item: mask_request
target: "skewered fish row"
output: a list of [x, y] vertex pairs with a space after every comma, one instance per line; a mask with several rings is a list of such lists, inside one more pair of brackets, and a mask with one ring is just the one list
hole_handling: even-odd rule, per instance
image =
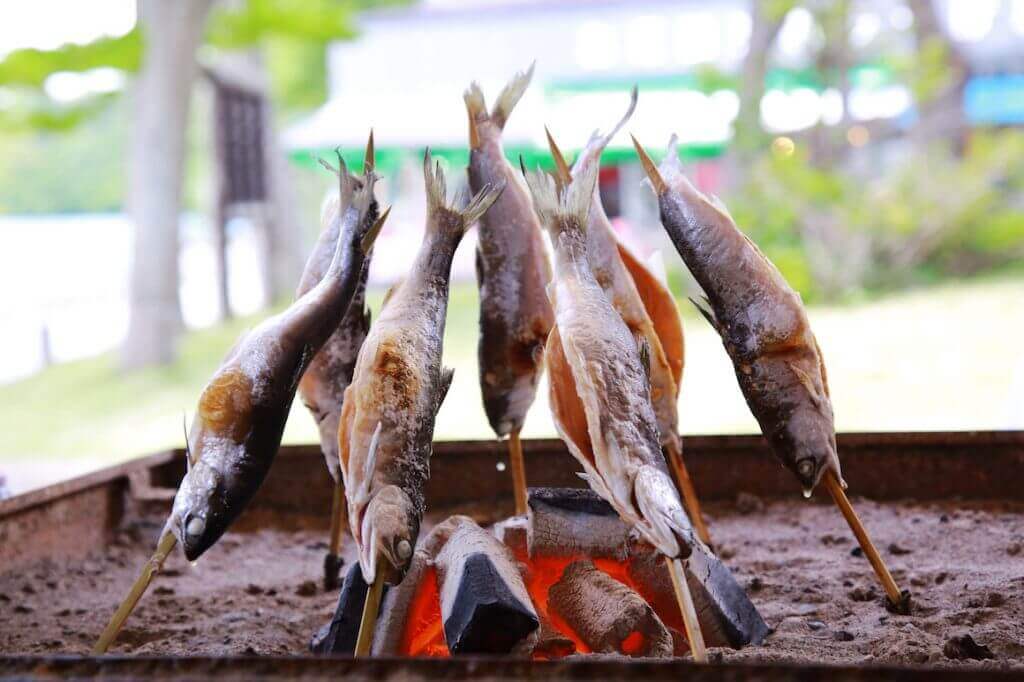
[[[345, 513], [344, 495], [339, 462], [337, 435], [345, 390], [351, 381], [357, 356], [370, 327], [370, 314], [365, 305], [366, 287], [372, 250], [365, 255], [366, 263], [357, 282], [351, 305], [339, 324], [309, 365], [299, 384], [300, 397], [316, 422], [319, 431], [321, 448], [329, 472], [335, 483], [331, 514], [329, 549], [324, 561], [324, 589], [337, 588], [341, 564], [340, 549]], [[296, 295], [298, 299], [319, 283], [329, 267], [341, 230], [341, 221], [353, 197], [344, 194], [345, 184], [344, 180], [338, 197], [332, 197], [324, 208], [321, 222], [323, 226], [321, 234], [308, 259]], [[364, 179], [372, 173], [375, 165], [373, 134], [371, 130], [365, 153], [363, 168]], [[370, 195], [370, 203], [364, 219], [370, 225], [378, 219], [378, 205], [376, 199]], [[357, 178], [347, 186], [357, 189], [363, 186], [364, 180]], [[321, 161], [330, 170], [340, 175], [340, 171]]]

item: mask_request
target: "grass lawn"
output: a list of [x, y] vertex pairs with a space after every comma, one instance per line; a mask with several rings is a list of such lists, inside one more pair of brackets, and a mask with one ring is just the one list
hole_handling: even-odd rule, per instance
[[[811, 308], [810, 316], [827, 361], [838, 430], [927, 430], [1024, 428], [1024, 278], [1017, 276], [946, 284], [849, 305]], [[199, 392], [239, 333], [254, 322], [251, 318], [186, 335], [177, 364], [127, 375], [118, 372], [114, 354], [53, 367], [29, 379], [0, 387], [0, 472], [6, 469], [16, 489], [116, 461], [183, 442], [182, 415], [191, 417]], [[680, 303], [687, 335], [687, 361], [680, 407], [683, 433], [755, 432], [756, 425], [747, 410], [718, 337], [684, 300]], [[467, 283], [453, 288], [446, 335], [445, 364], [456, 368], [454, 384], [438, 416], [436, 438], [492, 438], [480, 401], [476, 365], [476, 287]], [[287, 442], [311, 442], [317, 439], [312, 420], [298, 399], [284, 437]], [[525, 426], [525, 436], [554, 436], [543, 385]], [[379, 310], [382, 291], [371, 294], [371, 309]]]

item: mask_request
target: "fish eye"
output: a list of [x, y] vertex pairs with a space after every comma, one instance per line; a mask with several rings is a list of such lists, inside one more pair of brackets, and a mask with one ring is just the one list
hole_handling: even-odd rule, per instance
[[412, 554], [412, 548], [411, 543], [407, 540], [403, 539], [398, 542], [396, 549], [396, 553], [399, 559], [403, 561], [407, 560]]
[[203, 518], [196, 516], [192, 516], [187, 521], [185, 530], [188, 536], [199, 536], [204, 532], [206, 524]]
[[799, 475], [804, 478], [809, 478], [814, 474], [816, 467], [814, 460], [811, 458], [803, 458], [797, 464], [797, 470]]

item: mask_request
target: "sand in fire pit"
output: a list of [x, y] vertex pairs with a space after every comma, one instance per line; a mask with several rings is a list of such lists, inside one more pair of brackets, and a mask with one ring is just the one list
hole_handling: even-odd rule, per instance
[[[854, 501], [900, 585], [914, 591], [914, 610], [908, 617], [889, 614], [881, 607], [881, 590], [834, 507], [797, 501], [766, 503], [746, 498], [733, 505], [710, 505], [711, 530], [722, 556], [775, 632], [760, 646], [741, 651], [713, 650], [713, 655], [727, 660], [850, 663], [916, 663], [995, 666], [1024, 665], [1024, 507], [882, 504]], [[331, 618], [338, 592], [324, 593], [319, 583], [324, 547], [322, 530], [269, 530], [229, 534], [193, 567], [176, 551], [126, 627], [111, 653], [192, 655], [305, 654], [311, 634]], [[19, 572], [0, 573], [0, 653], [86, 653], [152, 548], [161, 521], [155, 518], [126, 529], [108, 550], [67, 566], [41, 563]], [[942, 653], [948, 639], [966, 634], [993, 651], [993, 660], [953, 662]]]

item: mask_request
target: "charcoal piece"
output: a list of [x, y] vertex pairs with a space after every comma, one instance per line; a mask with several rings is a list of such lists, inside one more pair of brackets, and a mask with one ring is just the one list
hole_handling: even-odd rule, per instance
[[560, 580], [549, 589], [548, 606], [569, 624], [581, 639], [594, 651], [600, 653], [617, 653], [631, 656], [668, 657], [673, 654], [672, 638], [666, 627], [650, 605], [634, 590], [596, 568], [591, 561], [577, 561], [567, 566]]
[[513, 557], [507, 548], [469, 519], [465, 519], [455, 530], [436, 558], [445, 639], [452, 654], [492, 654], [527, 653], [534, 648], [539, 621]]
[[507, 547], [517, 556], [525, 556], [528, 552], [528, 523], [526, 518], [522, 517], [514, 517], [497, 523], [493, 527], [493, 531], [496, 538]]
[[[690, 557], [684, 564], [685, 572], [694, 602], [705, 643], [710, 647], [726, 646], [737, 649], [750, 644], [760, 644], [770, 631], [757, 609], [727, 567], [703, 545], [695, 545]], [[678, 605], [664, 557], [644, 543], [636, 541], [631, 545], [630, 575], [659, 613], [678, 613]]]
[[557, 629], [547, 620], [541, 617], [541, 624], [536, 644], [532, 653], [534, 657], [550, 660], [559, 659], [576, 654], [576, 643]]
[[528, 543], [530, 556], [570, 556], [624, 560], [627, 556], [629, 528], [606, 501], [591, 490], [566, 488], [530, 488], [528, 500]]
[[[343, 582], [335, 613], [331, 621], [315, 634], [310, 644], [310, 649], [313, 653], [326, 654], [350, 654], [354, 652], [368, 586], [364, 580], [359, 563], [354, 561]], [[384, 594], [388, 592], [388, 586], [384, 585]]]
[[382, 600], [373, 642], [372, 652], [374, 656], [399, 655], [406, 624], [406, 615], [425, 575], [432, 566], [437, 554], [447, 541], [454, 530], [469, 519], [464, 516], [452, 516], [433, 528], [425, 538], [421, 540], [415, 552], [408, 571], [402, 582], [388, 590]]

